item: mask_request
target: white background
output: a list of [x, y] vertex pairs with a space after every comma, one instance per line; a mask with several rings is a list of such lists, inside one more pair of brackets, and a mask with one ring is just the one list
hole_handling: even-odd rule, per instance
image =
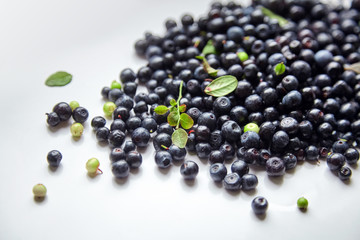
[[[0, 239], [243, 239], [247, 238], [296, 239], [359, 239], [360, 231], [360, 211], [359, 207], [360, 173], [358, 168], [354, 168], [351, 183], [345, 184], [330, 172], [323, 160], [318, 164], [305, 162], [279, 179], [269, 179], [263, 170], [250, 168], [259, 178], [258, 188], [251, 192], [228, 193], [222, 186], [213, 183], [208, 174], [208, 164], [199, 160], [194, 156], [186, 156], [199, 164], [200, 172], [194, 184], [187, 184], [180, 175], [179, 166], [172, 166], [168, 171], [159, 171], [155, 164], [152, 143], [148, 149], [142, 152], [144, 161], [139, 171], [132, 171], [127, 181], [116, 181], [111, 172], [108, 146], [99, 145], [89, 123], [94, 116], [101, 115], [104, 101], [100, 96], [101, 87], [110, 85], [124, 67], [130, 67], [136, 71], [147, 62], [135, 55], [133, 44], [148, 31], [161, 35], [165, 32], [164, 21], [170, 17], [178, 21], [183, 13], [191, 13], [196, 18], [207, 12], [211, 1], [182, 0], [178, 1], [161, 0], [105, 1], [72, 1], [68, 0], [54, 1], [6, 1], [0, 2], [0, 94], [1, 118], [0, 161], [1, 165], [0, 184]], [[78, 141], [72, 139], [69, 129], [71, 121], [54, 130], [47, 128], [45, 113], [50, 111], [55, 104], [62, 101], [68, 102], [76, 100], [90, 111], [90, 118], [85, 124], [84, 136]], [[73, 81], [65, 87], [52, 88], [45, 86], [44, 81], [50, 74], [63, 69], [73, 75]], [[250, 206], [252, 199], [260, 194], [269, 200], [269, 208], [265, 217], [259, 218], [254, 215]], [[55, 172], [48, 168], [46, 156], [51, 149], [59, 149], [64, 156], [60, 166]], [[93, 178], [87, 175], [85, 163], [91, 157], [98, 157], [104, 173]], [[38, 183], [44, 183], [49, 191], [43, 202], [33, 201], [32, 186]], [[309, 201], [309, 208], [307, 212], [298, 211], [295, 201], [304, 195]]]

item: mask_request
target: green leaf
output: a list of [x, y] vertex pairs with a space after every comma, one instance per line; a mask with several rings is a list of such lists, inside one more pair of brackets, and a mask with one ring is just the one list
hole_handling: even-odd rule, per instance
[[353, 71], [358, 74], [360, 74], [360, 62], [355, 63], [350, 65], [344, 65], [344, 70], [348, 70]]
[[177, 112], [177, 108], [178, 107], [172, 106], [169, 108], [170, 112]]
[[170, 102], [171, 107], [172, 106], [176, 106], [177, 104], [176, 100], [175, 99], [171, 99]]
[[214, 45], [213, 46], [213, 41], [210, 39], [204, 47], [202, 51], [202, 55], [207, 56], [205, 55], [212, 54], [217, 54], [217, 51]]
[[247, 53], [245, 52], [238, 52], [237, 55], [241, 61], [242, 62], [246, 61], [247, 59], [248, 61], [248, 57], [249, 58]]
[[276, 66], [275, 64], [274, 70], [276, 75], [280, 75], [284, 73], [286, 69], [285, 65], [282, 61], [280, 64], [279, 62]]
[[187, 105], [183, 104], [179, 106], [179, 111], [181, 112], [185, 112], [186, 110], [186, 106]]
[[261, 7], [261, 11], [262, 11], [264, 15], [268, 16], [269, 18], [278, 20], [280, 26], [282, 27], [286, 25], [287, 23], [288, 25], [288, 20], [287, 20], [281, 16], [276, 14], [270, 10], [264, 7]]
[[190, 129], [193, 126], [194, 122], [192, 118], [187, 114], [186, 113], [182, 113], [180, 116], [180, 123], [182, 127], [182, 128], [186, 129]]
[[157, 106], [154, 110], [154, 112], [160, 115], [162, 115], [168, 112], [169, 109], [167, 109], [169, 108], [163, 105], [159, 105], [161, 106]]
[[218, 76], [217, 75], [218, 70], [215, 69], [210, 66], [207, 61], [205, 57], [203, 56], [196, 56], [196, 58], [202, 60], [203, 62], [203, 66], [204, 70], [211, 76], [214, 77]]
[[185, 148], [187, 142], [188, 136], [187, 132], [183, 129], [179, 128], [174, 131], [171, 137], [172, 141], [172, 143], [180, 148]]
[[234, 91], [236, 88], [238, 84], [238, 82], [237, 78], [231, 75], [224, 75], [212, 81], [205, 89], [205, 93], [212, 96], [217, 97], [225, 96], [226, 95]]
[[173, 111], [172, 113], [171, 111], [167, 118], [167, 122], [168, 120], [169, 125], [173, 126], [177, 126], [180, 117], [178, 112], [177, 111]]
[[71, 82], [72, 78], [72, 75], [66, 72], [62, 71], [59, 71], [51, 75], [46, 79], [45, 84], [48, 86], [64, 86]]

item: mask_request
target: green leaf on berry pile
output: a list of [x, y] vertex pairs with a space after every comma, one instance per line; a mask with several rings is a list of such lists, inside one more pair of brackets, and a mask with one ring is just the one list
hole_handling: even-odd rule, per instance
[[203, 66], [204, 70], [211, 76], [214, 77], [218, 76], [217, 75], [218, 70], [215, 69], [210, 66], [207, 61], [205, 57], [203, 56], [196, 56], [196, 58], [203, 61]]
[[160, 115], [162, 115], [168, 112], [169, 109], [167, 109], [169, 108], [163, 105], [161, 105], [157, 106], [154, 110], [154, 112]]
[[183, 104], [179, 106], [179, 111], [181, 112], [185, 112], [186, 110], [186, 106], [187, 105]]
[[179, 113], [177, 111], [174, 111], [170, 112], [167, 118], [167, 120], [169, 124], [169, 125], [173, 126], [177, 126], [178, 123], [180, 118]]
[[287, 23], [288, 25], [288, 20], [287, 20], [281, 16], [264, 7], [261, 7], [261, 9], [262, 13], [272, 19], [274, 19], [278, 20], [280, 26], [282, 27], [286, 25]]
[[180, 128], [174, 131], [171, 137], [172, 141], [173, 144], [180, 148], [185, 148], [187, 142], [188, 136], [187, 132], [184, 129]]
[[241, 61], [242, 62], [246, 61], [247, 59], [248, 61], [248, 57], [249, 58], [247, 53], [245, 52], [238, 52], [237, 55]]
[[285, 65], [282, 61], [280, 64], [279, 62], [276, 66], [275, 64], [274, 70], [276, 75], [280, 75], [284, 73], [286, 69]]
[[350, 65], [344, 65], [344, 70], [348, 70], [356, 72], [358, 74], [360, 74], [360, 62], [355, 63]]
[[225, 75], [220, 77], [219, 77], [214, 80], [206, 87], [204, 92], [209, 95], [216, 97], [219, 97], [224, 96], [229, 94], [235, 90], [238, 84], [238, 82], [237, 78], [231, 75]]
[[202, 51], [202, 55], [207, 56], [205, 55], [212, 54], [217, 54], [217, 51], [214, 45], [213, 44], [212, 40], [208, 40], [207, 44], [204, 47]]
[[182, 113], [180, 116], [180, 123], [182, 127], [182, 128], [186, 129], [190, 129], [193, 126], [194, 122], [192, 118], [187, 114], [186, 113]]
[[177, 104], [176, 100], [175, 99], [171, 99], [170, 102], [171, 107], [172, 106], [176, 106]]
[[64, 86], [71, 82], [72, 78], [72, 75], [66, 72], [62, 71], [59, 71], [51, 75], [46, 79], [45, 84], [45, 85], [50, 86]]

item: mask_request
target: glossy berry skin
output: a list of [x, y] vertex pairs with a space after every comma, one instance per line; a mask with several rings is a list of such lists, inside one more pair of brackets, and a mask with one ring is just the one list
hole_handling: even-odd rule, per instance
[[57, 113], [53, 112], [49, 112], [51, 113], [46, 113], [47, 117], [47, 122], [49, 126], [54, 127], [58, 125], [61, 121], [60, 118]]
[[47, 159], [49, 166], [54, 167], [58, 167], [62, 159], [62, 154], [60, 153], [61, 152], [57, 150], [54, 150], [50, 151], [47, 155]]
[[125, 139], [125, 133], [120, 130], [112, 130], [114, 131], [110, 131], [109, 136], [108, 135], [109, 142], [112, 146], [116, 147], [120, 147], [123, 143]]
[[296, 134], [298, 130], [299, 125], [295, 118], [289, 117], [284, 117], [280, 122], [280, 129], [288, 133], [289, 134]]
[[226, 143], [222, 144], [219, 148], [219, 152], [220, 150], [223, 154], [225, 160], [229, 160], [233, 159], [235, 155], [235, 151], [234, 147], [230, 144], [225, 142]]
[[139, 168], [141, 166], [142, 162], [142, 155], [137, 151], [133, 150], [133, 151], [128, 152], [125, 159], [128, 164], [130, 167], [131, 168]]
[[316, 146], [312, 145], [311, 145], [307, 147], [306, 146], [305, 152], [305, 156], [307, 160], [311, 161], [315, 161], [319, 159], [319, 150]]
[[252, 131], [247, 131], [241, 135], [241, 144], [246, 148], [259, 148], [260, 142], [260, 137], [256, 132]]
[[[142, 121], [139, 117], [135, 116], [128, 118], [126, 122], [126, 127], [127, 131], [131, 133], [136, 129], [142, 126]], [[116, 120], [118, 120], [117, 118]]]
[[120, 161], [121, 160], [125, 160], [126, 156], [126, 154], [122, 148], [118, 147], [111, 149], [110, 155], [109, 157], [112, 162]]
[[129, 153], [128, 152], [136, 150], [136, 146], [132, 141], [129, 140], [125, 141], [125, 142], [123, 146], [123, 149], [125, 153]]
[[351, 165], [356, 164], [358, 162], [359, 158], [359, 151], [355, 148], [349, 148], [345, 151], [344, 155], [346, 159], [346, 162]]
[[276, 132], [275, 133], [272, 138], [272, 143], [274, 147], [279, 148], [285, 148], [289, 142], [289, 138], [288, 134], [284, 131], [281, 130]]
[[211, 152], [209, 156], [209, 161], [211, 164], [218, 163], [223, 163], [224, 161], [224, 157], [222, 152], [218, 150], [215, 150], [211, 151]]
[[170, 135], [166, 133], [160, 133], [156, 135], [153, 140], [153, 145], [156, 151], [164, 150], [164, 146], [166, 148], [169, 148], [172, 144], [171, 135]]
[[244, 175], [249, 173], [249, 166], [245, 161], [241, 160], [235, 160], [231, 165], [231, 172], [237, 173], [240, 177], [244, 176]]
[[104, 127], [106, 124], [106, 119], [104, 117], [100, 116], [97, 116], [93, 118], [91, 122], [91, 125], [94, 130], [99, 129], [97, 128]]
[[185, 180], [194, 180], [196, 177], [199, 171], [199, 168], [197, 164], [193, 161], [187, 160], [189, 161], [186, 161], [181, 165], [180, 170], [181, 175], [183, 176]]
[[254, 148], [249, 148], [248, 150], [247, 148], [244, 154], [244, 161], [248, 164], [253, 164], [259, 161], [260, 154], [259, 153], [258, 149]]
[[110, 125], [110, 130], [112, 131], [117, 129], [123, 131], [125, 133], [127, 129], [126, 126], [126, 124], [123, 120], [119, 119], [115, 119]]
[[332, 152], [344, 154], [349, 147], [348, 143], [346, 141], [342, 140], [339, 140], [335, 142], [334, 143], [332, 146]]
[[118, 160], [120, 161], [113, 162], [111, 166], [111, 168], [113, 175], [117, 178], [124, 178], [128, 177], [130, 170], [130, 168], [128, 164], [125, 160]]
[[247, 173], [249, 174], [244, 174], [241, 178], [241, 186], [242, 190], [243, 190], [247, 191], [252, 190], [256, 188], [258, 184], [258, 179], [256, 175]]
[[69, 119], [72, 115], [72, 110], [69, 104], [64, 102], [61, 102], [57, 104], [53, 107], [53, 112], [57, 113], [61, 121], [65, 121]]
[[268, 203], [267, 199], [261, 196], [257, 196], [259, 197], [255, 197], [252, 201], [251, 206], [253, 210], [256, 215], [261, 215], [265, 214], [268, 208]]
[[101, 127], [96, 130], [95, 134], [97, 141], [102, 142], [108, 142], [109, 134], [110, 134], [110, 130], [106, 127]]
[[88, 110], [85, 108], [80, 106], [80, 107], [75, 108], [72, 113], [73, 118], [76, 122], [83, 123], [86, 121], [89, 115]]
[[155, 155], [155, 162], [159, 168], [167, 168], [171, 166], [173, 160], [171, 154], [167, 151], [161, 150], [163, 151], [157, 151]]
[[221, 182], [225, 177], [227, 174], [227, 169], [225, 165], [221, 163], [215, 163], [211, 165], [209, 170], [210, 174], [210, 178], [211, 177], [213, 181], [217, 182]]
[[141, 123], [141, 126], [145, 128], [151, 133], [155, 132], [157, 129], [157, 125], [158, 127], [157, 123], [154, 118], [150, 117], [146, 117], [148, 118], [143, 119]]
[[281, 176], [285, 174], [285, 165], [283, 160], [277, 157], [271, 157], [266, 163], [266, 171], [268, 175], [268, 176], [273, 177], [277, 177]]
[[135, 72], [131, 69], [130, 68], [127, 68], [123, 69], [120, 73], [120, 78], [121, 82], [125, 83], [127, 82], [131, 82], [135, 81], [136, 77], [136, 76]]
[[227, 141], [231, 143], [238, 141], [240, 138], [241, 132], [242, 132], [240, 127], [236, 122], [232, 120], [228, 120], [222, 125], [221, 129], [222, 137]]
[[196, 152], [198, 157], [201, 158], [206, 159], [204, 158], [209, 158], [210, 154], [212, 150], [211, 145], [208, 143], [204, 142], [200, 142], [195, 145]]
[[241, 188], [241, 180], [240, 176], [236, 173], [228, 173], [225, 177], [223, 181], [223, 185], [226, 190], [234, 191], [242, 189]]
[[213, 113], [209, 112], [204, 112], [198, 117], [197, 124], [199, 125], [203, 125], [207, 126], [210, 130], [211, 131], [215, 130], [216, 128], [217, 121], [216, 117]]
[[333, 153], [329, 155], [328, 156], [326, 159], [327, 164], [330, 170], [335, 171], [340, 169], [345, 164], [346, 160], [344, 155], [340, 153]]
[[167, 123], [163, 123], [158, 126], [157, 131], [158, 134], [163, 133], [165, 133], [169, 135], [173, 135], [172, 134], [174, 131], [173, 127], [168, 124], [170, 123], [165, 122]]
[[296, 167], [297, 163], [297, 158], [294, 154], [290, 153], [286, 153], [283, 157], [282, 159], [283, 159], [285, 166], [286, 170], [292, 169]]
[[132, 140], [134, 144], [138, 147], [145, 147], [147, 146], [150, 139], [150, 132], [146, 129], [142, 127], [139, 127], [132, 132], [131, 137]]
[[179, 147], [175, 145], [171, 145], [169, 148], [169, 151], [172, 156], [173, 160], [174, 161], [178, 161], [176, 162], [183, 161], [187, 153], [186, 149], [184, 148], [179, 148]]
[[352, 174], [352, 172], [350, 168], [346, 166], [341, 167], [338, 171], [338, 173], [337, 173], [339, 178], [343, 181], [346, 181], [350, 179]]

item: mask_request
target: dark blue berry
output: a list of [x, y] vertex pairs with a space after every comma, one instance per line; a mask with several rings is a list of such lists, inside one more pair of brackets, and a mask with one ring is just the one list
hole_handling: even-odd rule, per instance
[[261, 215], [265, 214], [268, 208], [268, 202], [265, 197], [259, 196], [252, 200], [251, 206], [255, 214], [260, 215]]
[[219, 182], [223, 180], [227, 174], [227, 169], [225, 165], [221, 163], [215, 163], [211, 165], [209, 170], [210, 174], [210, 176], [215, 182]]
[[109, 136], [108, 135], [109, 142], [112, 146], [116, 147], [120, 147], [123, 143], [125, 139], [125, 133], [120, 130], [116, 129], [117, 130], [110, 131]]
[[223, 163], [224, 161], [224, 157], [222, 152], [218, 150], [215, 150], [211, 151], [211, 152], [209, 156], [209, 161], [211, 164], [218, 163]]
[[240, 176], [236, 173], [228, 173], [225, 177], [223, 181], [224, 188], [227, 190], [233, 191], [240, 190], [241, 188], [241, 180]]
[[72, 115], [72, 110], [69, 104], [64, 102], [61, 102], [57, 104], [53, 107], [53, 112], [55, 112], [59, 117], [61, 121], [65, 121], [69, 119]]
[[338, 171], [338, 176], [342, 181], [346, 181], [350, 179], [352, 174], [352, 172], [350, 168], [346, 166], [341, 167]]
[[268, 176], [272, 177], [276, 177], [281, 176], [285, 174], [285, 165], [283, 160], [277, 157], [271, 157], [266, 163], [266, 171], [268, 175]]
[[199, 171], [199, 168], [196, 162], [189, 160], [187, 160], [181, 165], [180, 170], [181, 175], [183, 176], [185, 180], [194, 180], [196, 177]]
[[79, 106], [81, 107], [78, 107], [74, 109], [72, 114], [73, 118], [76, 122], [83, 123], [86, 121], [89, 115], [88, 110], [86, 108]]
[[117, 148], [113, 148], [110, 153], [110, 159], [113, 163], [114, 162], [121, 160], [125, 160], [126, 156], [126, 155], [125, 151], [121, 148], [119, 147], [115, 147]]
[[159, 168], [167, 168], [171, 166], [173, 160], [171, 155], [168, 151], [160, 150], [162, 151], [157, 151], [155, 155], [155, 162]]
[[47, 116], [47, 123], [50, 125], [48, 126], [54, 127], [58, 125], [61, 121], [60, 117], [58, 115], [56, 112], [51, 112], [46, 114]]
[[345, 164], [346, 160], [344, 155], [340, 153], [331, 153], [326, 159], [329, 169], [333, 171], [338, 170]]
[[128, 177], [130, 170], [130, 168], [128, 164], [125, 160], [121, 160], [112, 163], [111, 168], [113, 175], [117, 178], [124, 178]]
[[60, 153], [61, 152], [57, 150], [54, 150], [50, 151], [47, 155], [47, 159], [49, 166], [54, 167], [58, 167], [62, 159], [62, 154]]
[[110, 131], [107, 127], [99, 127], [101, 128], [97, 128], [97, 131], [96, 129], [95, 134], [97, 141], [102, 142], [108, 142], [109, 139]]
[[349, 148], [345, 151], [344, 155], [346, 159], [346, 162], [351, 165], [356, 164], [358, 162], [359, 158], [359, 151], [355, 148], [349, 147], [351, 148]]
[[127, 153], [131, 151], [132, 151], [136, 150], [136, 146], [132, 141], [128, 140], [126, 140], [123, 147], [124, 152]]
[[200, 158], [207, 158], [205, 159], [209, 158], [210, 154], [212, 150], [212, 149], [210, 144], [205, 142], [200, 142], [196, 144], [195, 147], [197, 155]]
[[247, 191], [252, 190], [256, 188], [258, 184], [258, 179], [256, 175], [247, 173], [248, 174], [244, 174], [241, 178], [241, 186], [242, 190], [243, 190]]
[[131, 135], [131, 139], [136, 146], [139, 147], [145, 147], [147, 146], [150, 139], [150, 132], [146, 129], [142, 127], [139, 127], [133, 131]]
[[173, 161], [183, 161], [187, 153], [186, 149], [184, 148], [180, 148], [174, 144], [170, 146], [169, 149], [170, 154], [172, 155]]
[[247, 131], [241, 135], [241, 144], [246, 148], [259, 148], [260, 142], [260, 137], [257, 132], [251, 131]]
[[234, 161], [231, 165], [231, 172], [237, 173], [240, 177], [241, 177], [246, 174], [249, 173], [249, 166], [245, 161], [241, 160], [238, 160]]
[[224, 123], [221, 128], [221, 131], [223, 139], [231, 143], [238, 141], [240, 138], [241, 132], [242, 132], [240, 127], [235, 121], [231, 120], [229, 120]]
[[133, 150], [129, 152], [127, 152], [126, 157], [125, 159], [128, 164], [130, 168], [139, 168], [141, 166], [142, 162], [142, 155], [137, 151]]
[[91, 122], [91, 125], [94, 130], [99, 129], [97, 128], [104, 127], [106, 124], [106, 119], [104, 117], [100, 116], [97, 116], [93, 118]]

